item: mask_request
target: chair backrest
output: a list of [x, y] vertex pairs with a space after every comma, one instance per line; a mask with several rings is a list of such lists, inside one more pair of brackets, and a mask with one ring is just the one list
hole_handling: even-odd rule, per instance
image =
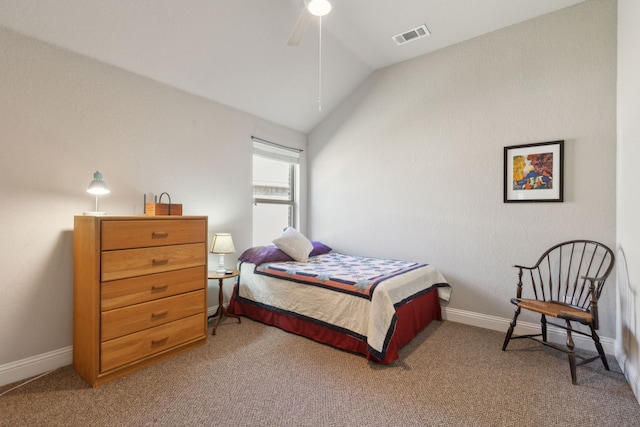
[[[555, 245], [546, 251], [531, 270], [525, 271], [521, 279], [523, 287], [522, 292], [533, 292], [532, 297], [539, 300], [559, 302], [588, 311], [597, 319], [597, 301], [607, 278], [613, 268], [615, 257], [611, 249], [598, 242], [587, 240], [572, 240]], [[593, 282], [593, 293], [590, 287]], [[519, 297], [528, 297], [523, 294]]]

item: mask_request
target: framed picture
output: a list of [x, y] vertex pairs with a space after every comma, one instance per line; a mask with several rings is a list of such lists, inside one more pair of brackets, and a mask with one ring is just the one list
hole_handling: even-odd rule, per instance
[[564, 140], [504, 147], [504, 202], [563, 202], [563, 154]]

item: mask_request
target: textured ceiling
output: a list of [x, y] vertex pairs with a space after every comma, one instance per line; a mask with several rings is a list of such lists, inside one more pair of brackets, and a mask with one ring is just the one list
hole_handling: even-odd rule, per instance
[[[333, 11], [322, 19], [322, 111], [318, 111], [318, 26], [316, 18], [312, 21], [298, 47], [286, 45], [303, 5], [301, 0], [3, 0], [0, 4], [0, 25], [10, 29], [209, 99], [217, 101], [293, 129], [308, 132], [375, 70], [544, 14], [579, 3], [585, 0], [332, 0]], [[398, 47], [390, 37], [423, 24], [432, 32], [430, 36]]]

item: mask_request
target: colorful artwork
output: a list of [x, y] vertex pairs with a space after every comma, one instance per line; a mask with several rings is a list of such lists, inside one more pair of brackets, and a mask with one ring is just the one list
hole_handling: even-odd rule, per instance
[[563, 196], [564, 140], [520, 145], [504, 147], [504, 164], [503, 181], [504, 203], [533, 202], [563, 202]]
[[553, 188], [553, 153], [544, 153], [513, 156], [513, 190], [538, 190], [543, 189], [547, 190]]

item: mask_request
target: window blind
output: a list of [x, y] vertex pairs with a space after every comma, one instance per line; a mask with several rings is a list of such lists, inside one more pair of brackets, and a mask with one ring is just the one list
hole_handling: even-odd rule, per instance
[[295, 164], [299, 164], [300, 158], [300, 154], [303, 150], [288, 147], [252, 136], [253, 144], [253, 154], [259, 156], [270, 159], [282, 161]]

